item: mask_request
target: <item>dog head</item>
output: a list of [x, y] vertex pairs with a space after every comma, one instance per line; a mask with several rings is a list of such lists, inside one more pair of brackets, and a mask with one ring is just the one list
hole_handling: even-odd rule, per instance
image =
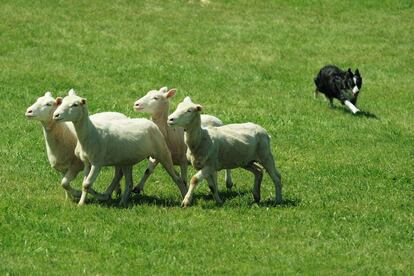
[[348, 68], [348, 70], [345, 75], [345, 89], [350, 90], [352, 90], [353, 96], [356, 97], [360, 91], [360, 90], [362, 86], [362, 78], [360, 73], [358, 69], [356, 69], [355, 74], [352, 72], [351, 68]]

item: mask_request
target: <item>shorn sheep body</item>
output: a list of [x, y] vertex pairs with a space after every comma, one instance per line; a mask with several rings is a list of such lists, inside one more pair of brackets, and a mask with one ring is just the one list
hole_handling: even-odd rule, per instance
[[[167, 123], [169, 112], [170, 99], [176, 95], [176, 89], [168, 89], [167, 87], [163, 87], [158, 90], [151, 90], [144, 96], [137, 100], [134, 104], [134, 108], [136, 112], [145, 112], [151, 114], [151, 120], [159, 127], [165, 138], [168, 146], [171, 152], [174, 165], [180, 166], [181, 177], [184, 182], [187, 183], [187, 169], [189, 160], [187, 157], [187, 147], [184, 141], [184, 132], [183, 128], [172, 128]], [[148, 166], [138, 185], [134, 188], [134, 192], [139, 193], [143, 190], [147, 178], [151, 175], [157, 164], [157, 160], [150, 159]], [[211, 115], [201, 115], [201, 127], [211, 127], [222, 126], [223, 122], [219, 119]], [[233, 185], [231, 178], [231, 174], [230, 170], [226, 170], [226, 177], [225, 175], [227, 189], [231, 189]]]
[[243, 168], [253, 173], [255, 177], [253, 191], [253, 195], [256, 202], [260, 202], [260, 189], [263, 173], [261, 166], [267, 171], [275, 185], [275, 200], [279, 205], [282, 201], [282, 187], [280, 175], [276, 168], [270, 145], [270, 138], [265, 129], [256, 124], [250, 123], [225, 125], [220, 127], [214, 127], [205, 129], [201, 128], [201, 124], [200, 113], [202, 109], [201, 105], [193, 103], [189, 97], [186, 97], [183, 102], [179, 104], [176, 110], [168, 118], [168, 125], [176, 127], [183, 127], [185, 130], [185, 142], [191, 153], [191, 162], [197, 172], [191, 179], [188, 191], [181, 205], [185, 207], [190, 204], [193, 192], [198, 183], [204, 179], [206, 179], [213, 196], [217, 203], [222, 203], [218, 193], [217, 182], [217, 171], [224, 169]]
[[[73, 188], [70, 184], [73, 179], [75, 179], [79, 172], [83, 170], [84, 166], [83, 162], [75, 155], [75, 149], [77, 142], [77, 138], [75, 130], [71, 123], [66, 123], [58, 124], [53, 119], [53, 113], [57, 107], [55, 99], [50, 92], [46, 92], [43, 96], [39, 97], [34, 104], [27, 108], [25, 115], [28, 119], [33, 120], [40, 121], [42, 125], [47, 155], [51, 167], [61, 173], [63, 177], [61, 181], [61, 186], [65, 189], [66, 197], [70, 197], [74, 199], [79, 199], [81, 195], [81, 191]], [[124, 115], [116, 112], [102, 112], [90, 116], [91, 120], [114, 120], [128, 118]], [[116, 171], [114, 179], [118, 177]]]
[[[100, 121], [92, 122], [88, 115], [88, 111], [86, 100], [74, 94], [70, 94], [63, 99], [59, 98], [56, 99], [57, 104], [59, 105], [53, 115], [54, 120], [60, 122], [71, 121], [74, 125], [78, 140], [75, 152], [85, 164], [85, 177], [82, 186], [82, 194], [78, 205], [84, 205], [87, 193], [92, 190], [92, 186], [99, 174], [100, 170], [103, 166], [117, 166], [121, 168], [125, 178], [125, 190], [121, 199], [120, 205], [127, 205], [132, 185], [132, 166], [142, 160], [151, 156], [160, 162], [177, 185], [184, 197], [187, 190], [186, 186], [176, 174], [173, 167], [171, 155], [164, 138], [160, 130], [152, 121], [145, 119], [126, 119], [114, 121]], [[114, 188], [115, 183], [112, 184], [110, 188]]]

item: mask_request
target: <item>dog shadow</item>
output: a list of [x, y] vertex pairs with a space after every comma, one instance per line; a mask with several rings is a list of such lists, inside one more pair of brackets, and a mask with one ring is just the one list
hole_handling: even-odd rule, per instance
[[380, 118], [375, 114], [368, 111], [361, 111], [356, 114], [355, 115], [359, 117], [364, 117], [372, 119], [380, 120]]
[[348, 109], [343, 106], [334, 106], [333, 109], [335, 109], [339, 110], [344, 113], [348, 115], [359, 117], [363, 117], [371, 119], [380, 120], [380, 118], [375, 114], [368, 111], [360, 110], [358, 113], [354, 114]]

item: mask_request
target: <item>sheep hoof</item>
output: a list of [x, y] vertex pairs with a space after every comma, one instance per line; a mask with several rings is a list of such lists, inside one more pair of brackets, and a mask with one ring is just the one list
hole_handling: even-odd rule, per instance
[[228, 191], [229, 189], [229, 192], [232, 188], [234, 184], [231, 182], [226, 182], [226, 187]]
[[128, 206], [128, 201], [124, 200], [122, 200], [119, 202], [119, 206], [122, 207], [127, 208]]
[[111, 195], [109, 194], [104, 194], [101, 196], [100, 197], [98, 200], [101, 201], [105, 202], [103, 201], [109, 201], [111, 199]]
[[181, 203], [181, 207], [185, 208], [189, 206], [190, 204], [191, 203], [187, 200], [183, 200], [182, 205]]
[[122, 191], [119, 185], [115, 188], [114, 192], [116, 197], [120, 197], [122, 193]]
[[141, 192], [140, 188], [139, 187], [138, 185], [137, 187], [136, 187], [131, 191], [134, 193], [138, 194], [138, 196]]

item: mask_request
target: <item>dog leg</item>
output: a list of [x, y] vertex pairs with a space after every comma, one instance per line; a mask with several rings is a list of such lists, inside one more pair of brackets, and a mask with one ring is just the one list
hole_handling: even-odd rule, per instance
[[334, 98], [326, 98], [328, 99], [330, 108], [334, 108], [333, 99]]
[[354, 115], [355, 114], [358, 112], [359, 112], [361, 111], [350, 102], [351, 101], [345, 100], [344, 103], [351, 111]]

